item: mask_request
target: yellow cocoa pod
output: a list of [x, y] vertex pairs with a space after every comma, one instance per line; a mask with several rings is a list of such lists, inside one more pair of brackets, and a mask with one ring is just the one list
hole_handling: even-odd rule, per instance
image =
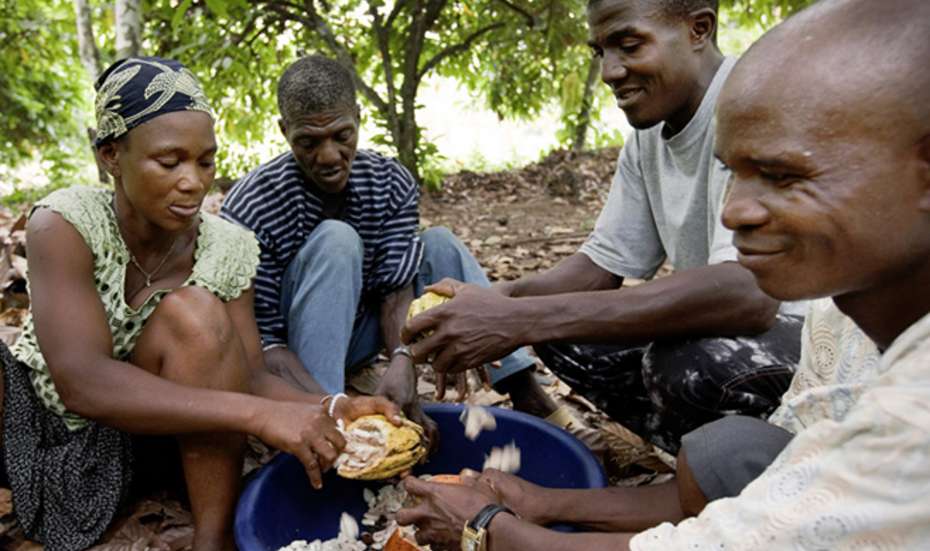
[[438, 306], [452, 299], [446, 296], [431, 292], [427, 292], [413, 301], [410, 305], [407, 316], [408, 320], [436, 306]]
[[367, 480], [378, 480], [393, 477], [411, 468], [427, 454], [423, 427], [404, 418], [401, 426], [392, 425], [383, 415], [369, 415], [360, 417], [351, 422], [343, 432], [347, 444], [335, 463], [339, 475], [345, 478]]

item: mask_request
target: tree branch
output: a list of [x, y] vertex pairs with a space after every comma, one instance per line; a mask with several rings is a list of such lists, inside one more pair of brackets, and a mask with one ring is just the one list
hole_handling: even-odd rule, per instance
[[446, 4], [446, 0], [430, 0], [424, 8], [422, 0], [418, 0], [414, 9], [414, 18], [407, 41], [404, 60], [404, 80], [402, 94], [405, 100], [410, 99], [410, 103], [422, 78], [421, 73], [418, 69], [420, 59], [425, 41], [425, 35], [438, 18]]
[[[377, 4], [369, 0], [369, 10], [373, 20], [373, 29], [375, 34], [377, 45], [382, 57], [382, 67], [384, 71], [388, 97], [387, 103], [391, 106], [396, 106], [396, 89], [394, 79], [393, 59], [390, 49], [390, 37], [391, 27], [383, 25], [381, 16], [377, 8]], [[399, 136], [400, 130], [396, 110], [392, 108], [385, 112], [388, 123], [393, 136]], [[392, 12], [391, 16], [396, 17], [396, 13]]]
[[[285, 1], [277, 0], [265, 0], [260, 2], [282, 17], [299, 23], [310, 29], [314, 30], [324, 41], [337, 58], [340, 63], [349, 70], [356, 85], [369, 100], [381, 111], [386, 113], [390, 111], [391, 107], [376, 91], [361, 79], [350, 53], [345, 47], [340, 44], [324, 19], [317, 13], [312, 0], [306, 0], [303, 8]], [[290, 12], [289, 7], [303, 10], [307, 15]]]
[[498, 28], [505, 26], [504, 22], [498, 22], [477, 30], [460, 43], [448, 47], [440, 51], [427, 62], [418, 73], [417, 80], [421, 80], [424, 76], [441, 63], [445, 59], [463, 52], [467, 51], [475, 41], [483, 35]]
[[387, 18], [385, 22], [385, 28], [392, 28], [394, 23], [394, 22], [403, 9], [409, 2], [409, 0], [397, 0], [392, 10]]
[[539, 24], [539, 20], [536, 16], [525, 9], [508, 0], [495, 0], [499, 3], [523, 16], [526, 20], [529, 27], [534, 28]]

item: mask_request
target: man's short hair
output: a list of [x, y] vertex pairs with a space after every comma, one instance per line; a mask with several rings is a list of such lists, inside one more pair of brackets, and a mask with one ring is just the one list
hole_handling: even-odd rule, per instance
[[[713, 9], [715, 13], [719, 12], [719, 0], [635, 0], [646, 6], [657, 10], [658, 13], [668, 18], [677, 20], [684, 19], [691, 13], [697, 10], [705, 8], [709, 8]], [[589, 9], [605, 0], [588, 0]]]
[[309, 55], [299, 59], [287, 68], [278, 83], [277, 96], [279, 112], [286, 121], [305, 115], [345, 108], [354, 108], [356, 104], [356, 89], [351, 73], [346, 68], [336, 61], [321, 55]]

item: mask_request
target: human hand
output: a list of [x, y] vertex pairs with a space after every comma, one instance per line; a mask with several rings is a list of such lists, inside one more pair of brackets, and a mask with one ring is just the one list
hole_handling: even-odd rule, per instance
[[498, 502], [494, 494], [486, 484], [473, 478], [467, 480], [463, 479], [461, 484], [449, 484], [424, 481], [414, 477], [408, 477], [402, 482], [409, 495], [417, 498], [417, 505], [399, 510], [396, 517], [397, 522], [402, 525], [416, 524], [417, 530], [416, 538], [418, 543], [444, 547], [458, 548], [465, 523], [469, 521], [486, 505]]
[[543, 525], [549, 522], [545, 514], [546, 504], [550, 503], [546, 488], [532, 483], [514, 475], [495, 469], [486, 469], [481, 473], [467, 469], [460, 472], [460, 477], [463, 481], [474, 480], [487, 486], [494, 494], [497, 502], [511, 509], [522, 519], [537, 525]]
[[428, 446], [431, 453], [438, 449], [439, 437], [438, 425], [423, 412], [416, 389], [416, 370], [410, 359], [402, 355], [396, 355], [380, 381], [376, 394], [383, 396], [400, 406], [407, 418], [423, 427], [428, 442]]
[[510, 353], [521, 345], [520, 336], [526, 325], [523, 320], [515, 319], [513, 315], [515, 299], [511, 299], [489, 289], [449, 279], [445, 279], [425, 290], [456, 298], [408, 320], [401, 333], [402, 340], [408, 343], [418, 336], [423, 335], [421, 340], [411, 345], [410, 349], [415, 359], [421, 361], [433, 355], [432, 365], [437, 374], [462, 372], [494, 361]]
[[334, 421], [322, 406], [298, 402], [285, 402], [267, 401], [270, 405], [258, 415], [257, 430], [252, 432], [268, 445], [292, 454], [302, 463], [313, 487], [317, 489], [322, 488], [322, 473], [329, 469], [346, 444]]
[[333, 406], [333, 419], [342, 420], [347, 424], [353, 420], [366, 415], [382, 414], [395, 426], [400, 426], [402, 422], [401, 409], [397, 404], [384, 397], [378, 396], [357, 396], [340, 398]]
[[[471, 391], [471, 386], [468, 375], [470, 372], [466, 371], [452, 375], [442, 372], [436, 372], [435, 397], [436, 400], [443, 400], [449, 387], [454, 385], [456, 392], [456, 402], [465, 402]], [[492, 385], [488, 369], [484, 365], [475, 369], [481, 383], [485, 389], [490, 389]], [[499, 367], [498, 362], [494, 362], [495, 367]]]

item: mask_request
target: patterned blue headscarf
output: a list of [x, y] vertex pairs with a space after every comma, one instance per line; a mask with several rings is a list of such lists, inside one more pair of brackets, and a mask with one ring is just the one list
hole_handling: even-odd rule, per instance
[[118, 138], [134, 128], [160, 115], [172, 112], [189, 110], [200, 111], [213, 115], [202, 89], [195, 76], [179, 62], [155, 57], [134, 57], [117, 61], [102, 74], [95, 85], [97, 92], [95, 107], [97, 128], [96, 145]]

